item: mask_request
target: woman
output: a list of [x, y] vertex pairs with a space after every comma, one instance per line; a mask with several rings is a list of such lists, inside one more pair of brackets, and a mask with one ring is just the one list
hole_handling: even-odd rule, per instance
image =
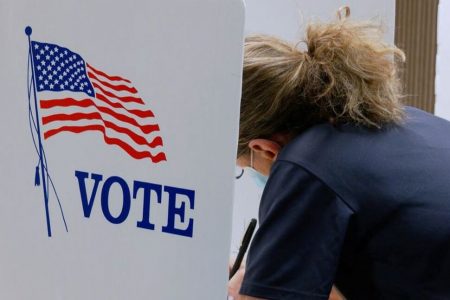
[[405, 58], [401, 50], [383, 43], [379, 27], [370, 23], [351, 22], [346, 19], [327, 24], [319, 23], [308, 25], [304, 51], [297, 46], [273, 37], [259, 35], [246, 38], [245, 47], [238, 161], [239, 166], [251, 168], [263, 182], [268, 179], [260, 204], [260, 227], [252, 242], [241, 287], [242, 269], [230, 282], [230, 293], [236, 299], [327, 299], [334, 283], [347, 299], [450, 299], [450, 123], [419, 110], [401, 105], [397, 63]]

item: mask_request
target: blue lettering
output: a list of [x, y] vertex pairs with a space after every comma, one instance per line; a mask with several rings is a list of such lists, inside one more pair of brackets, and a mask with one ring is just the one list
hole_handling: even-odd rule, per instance
[[90, 175], [86, 172], [79, 171], [75, 171], [75, 176], [77, 177], [78, 181], [81, 199], [83, 209], [84, 217], [89, 218], [91, 213], [95, 197], [100, 181], [102, 181], [102, 175], [92, 173], [90, 178], [94, 180], [94, 185], [91, 194], [89, 198], [89, 202], [87, 199], [87, 194], [85, 180]]
[[[137, 221], [137, 227], [151, 230], [155, 230], [155, 224], [151, 222], [152, 191], [156, 193], [156, 203], [153, 199], [153, 203], [161, 204], [163, 200], [164, 195], [168, 195], [167, 216], [167, 224], [160, 229], [166, 233], [189, 237], [193, 237], [194, 218], [186, 218], [186, 212], [193, 211], [195, 202], [195, 191], [186, 189], [168, 186], [164, 186], [164, 194], [162, 185], [148, 182], [138, 181], [133, 181], [133, 199], [137, 199], [139, 191], [143, 190], [142, 219]], [[131, 197], [130, 188], [125, 180], [118, 176], [111, 176], [105, 181], [101, 190], [101, 207], [104, 217], [110, 222], [114, 224], [118, 224], [122, 223], [128, 218], [131, 207]], [[75, 170], [75, 175], [78, 181], [79, 188], [84, 217], [89, 218], [91, 214], [98, 189], [103, 179], [103, 175], [91, 173], [89, 178], [93, 180], [92, 189], [88, 198], [86, 179], [88, 179], [89, 173]], [[114, 216], [111, 212], [110, 201], [110, 196], [111, 188], [114, 184], [118, 185], [122, 191], [121, 204], [121, 209], [118, 215]]]
[[150, 215], [151, 191], [155, 191], [157, 195], [157, 203], [161, 203], [162, 186], [157, 184], [150, 183], [138, 181], [134, 181], [133, 194], [133, 198], [136, 199], [137, 193], [139, 189], [143, 189], [143, 215], [142, 220], [137, 222], [137, 227], [147, 229], [154, 230], [154, 225], [150, 221]]
[[175, 226], [175, 216], [177, 215], [180, 217], [181, 223], [185, 223], [185, 215], [186, 209], [185, 205], [186, 203], [184, 200], [179, 207], [176, 206], [177, 202], [177, 195], [182, 195], [186, 196], [189, 202], [189, 206], [192, 211], [194, 208], [195, 191], [186, 189], [179, 188], [175, 187], [165, 186], [163, 190], [169, 194], [168, 205], [168, 217], [166, 226], [162, 227], [162, 231], [168, 233], [190, 237], [194, 236], [193, 235], [193, 219], [191, 218], [189, 219], [187, 227], [185, 229], [177, 228]]
[[[128, 186], [125, 180], [120, 177], [116, 176], [112, 176], [107, 179], [104, 184], [102, 189], [101, 198], [101, 204], [102, 210], [104, 215], [107, 220], [114, 224], [119, 224], [125, 221], [128, 216], [130, 210], [131, 202], [130, 191]], [[119, 184], [122, 190], [123, 196], [123, 202], [122, 209], [120, 213], [117, 217], [112, 216], [109, 207], [109, 193], [111, 186], [115, 183]]]

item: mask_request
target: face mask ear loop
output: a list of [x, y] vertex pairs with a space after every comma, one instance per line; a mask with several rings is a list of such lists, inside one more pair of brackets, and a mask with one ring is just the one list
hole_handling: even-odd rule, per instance
[[253, 170], [254, 169], [253, 166], [253, 151], [251, 148], [250, 157], [250, 166]]

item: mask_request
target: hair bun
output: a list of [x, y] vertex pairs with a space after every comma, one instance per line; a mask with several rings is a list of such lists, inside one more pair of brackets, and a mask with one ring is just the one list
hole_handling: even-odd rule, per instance
[[397, 59], [404, 61], [404, 54], [398, 47], [387, 45], [383, 40], [383, 31], [381, 26], [373, 22], [353, 22], [348, 19], [350, 12], [349, 7], [342, 7], [338, 12], [340, 20], [329, 23], [313, 23], [308, 26], [306, 32], [306, 42], [308, 53], [312, 59], [311, 70], [315, 70], [314, 79], [310, 80], [310, 86], [316, 87], [312, 92], [312, 97], [320, 107], [327, 109], [324, 115], [334, 119], [338, 122], [354, 122], [370, 127], [379, 127], [391, 121], [398, 121], [402, 115], [399, 102], [401, 86], [398, 80], [397, 71]]
[[259, 35], [247, 37], [245, 42], [239, 144], [238, 157], [248, 152], [248, 141], [257, 138], [267, 138], [277, 133], [284, 132], [295, 134], [319, 123], [332, 121], [336, 124], [351, 123], [371, 128], [379, 128], [385, 124], [400, 122], [403, 116], [403, 107], [400, 102], [401, 87], [397, 74], [397, 62], [396, 57], [404, 59], [404, 53], [399, 49], [383, 42], [383, 32], [380, 25], [373, 22], [353, 22], [349, 20], [350, 9], [344, 6], [338, 10], [338, 20], [327, 23], [319, 22], [308, 24], [304, 42], [308, 52], [301, 52], [296, 45], [272, 36]]

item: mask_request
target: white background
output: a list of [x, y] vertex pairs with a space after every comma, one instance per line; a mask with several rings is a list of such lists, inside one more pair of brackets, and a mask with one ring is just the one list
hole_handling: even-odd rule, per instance
[[[316, 20], [326, 21], [335, 18], [337, 9], [345, 4], [351, 7], [351, 19], [363, 20], [373, 19], [381, 22], [385, 28], [385, 38], [387, 42], [393, 43], [394, 39], [395, 13], [395, 0], [354, 0], [350, 1], [328, 0], [311, 1], [307, 0], [245, 0], [246, 6], [246, 15], [245, 30], [246, 34], [261, 33], [275, 35], [291, 41], [296, 42], [302, 39], [305, 27], [308, 22]], [[231, 256], [236, 255], [245, 227], [251, 218], [257, 218], [259, 201], [262, 192], [254, 184], [251, 179], [244, 175], [236, 184], [235, 191], [235, 200], [233, 212], [233, 226], [231, 250]]]
[[[1, 171], [0, 176], [0, 299], [24, 300], [35, 299], [94, 300], [153, 299], [157, 300], [202, 299], [225, 299], [231, 222], [233, 178], [236, 147], [242, 61], [242, 38], [244, 22], [243, 6], [240, 0], [151, 0], [112, 1], [94, 0], [30, 0], [26, 1], [2, 0], [0, 4], [0, 38], [2, 42], [0, 81], [2, 97], [1, 101], [0, 134], [2, 138], [0, 146]], [[89, 63], [110, 74], [123, 76], [131, 80], [148, 106], [155, 113], [164, 141], [167, 162], [156, 164], [143, 160], [135, 161], [117, 147], [105, 145], [101, 134], [94, 132], [78, 134], [63, 133], [45, 141], [49, 167], [59, 193], [69, 227], [69, 233], [65, 232], [54, 196], [50, 201], [53, 237], [47, 238], [42, 187], [34, 187], [34, 172], [38, 159], [34, 150], [28, 125], [27, 80], [26, 74], [28, 43], [24, 30], [27, 25], [33, 26], [33, 40], [58, 44], [78, 53]], [[124, 223], [116, 225], [109, 223], [102, 214], [98, 194], [89, 219], [84, 219], [75, 170], [99, 173], [106, 177], [118, 175], [132, 185], [133, 179], [142, 181], [196, 190], [195, 209], [185, 217], [194, 219], [194, 237], [190, 238], [162, 233], [161, 228], [166, 223], [167, 199], [152, 208], [152, 217], [157, 226], [154, 231], [137, 228], [136, 223], [142, 216], [142, 198], [132, 200], [130, 215]], [[120, 206], [120, 199], [115, 189], [112, 202]]]

